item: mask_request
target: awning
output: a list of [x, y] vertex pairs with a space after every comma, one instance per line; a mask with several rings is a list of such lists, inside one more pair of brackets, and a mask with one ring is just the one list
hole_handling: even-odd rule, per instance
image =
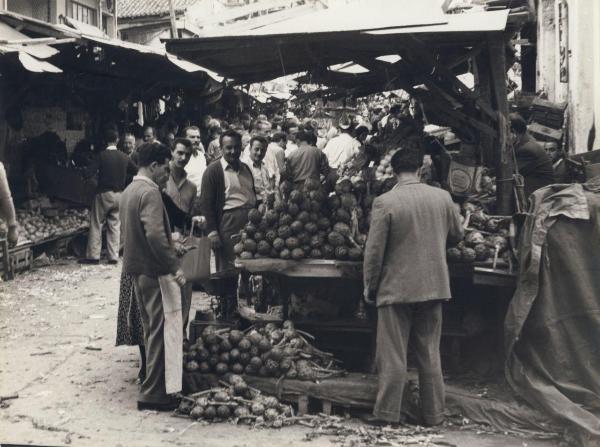
[[312, 13], [226, 36], [221, 33], [197, 38], [166, 40], [168, 50], [240, 83], [260, 82], [302, 71], [318, 71], [334, 65], [352, 62], [371, 70], [362, 60], [371, 61], [379, 56], [397, 55], [417, 38], [422, 43], [447, 49], [444, 54], [453, 57], [482, 41], [488, 33], [503, 32], [507, 24], [508, 10], [457, 14], [444, 14], [438, 0], [424, 0], [417, 2], [413, 0], [377, 1], [370, 0], [354, 3]]
[[[90, 73], [110, 78], [127, 79], [143, 87], [169, 86], [204, 90], [208, 95], [221, 88], [222, 78], [194, 63], [180, 58], [163, 50], [110, 38], [95, 33], [87, 34], [83, 28], [75, 29], [66, 25], [55, 25], [6, 11], [0, 11], [0, 44], [9, 49], [18, 44], [18, 49], [37, 59], [44, 58], [46, 62], [64, 71]], [[28, 57], [20, 59], [28, 69], [41, 67]], [[46, 45], [32, 45], [42, 39]], [[50, 71], [47, 65], [42, 71]]]

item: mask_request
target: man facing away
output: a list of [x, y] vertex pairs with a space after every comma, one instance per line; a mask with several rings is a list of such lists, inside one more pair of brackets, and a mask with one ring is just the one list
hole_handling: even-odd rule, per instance
[[361, 143], [352, 136], [353, 129], [352, 124], [348, 117], [342, 117], [340, 120], [338, 125], [341, 132], [339, 135], [334, 137], [328, 142], [323, 151], [327, 157], [330, 168], [336, 169], [342, 166], [356, 154], [360, 151]]
[[80, 263], [98, 264], [100, 259], [102, 240], [102, 226], [106, 221], [107, 233], [107, 255], [109, 264], [116, 264], [118, 260], [120, 237], [119, 202], [120, 196], [126, 184], [127, 176], [135, 174], [137, 168], [128, 156], [117, 149], [118, 133], [112, 129], [108, 129], [105, 135], [108, 147], [98, 155], [98, 188], [91, 208], [89, 229], [86, 253], [86, 259], [82, 259]]
[[296, 187], [301, 187], [307, 179], [311, 178], [319, 180], [326, 177], [329, 173], [329, 166], [325, 154], [316, 147], [317, 135], [311, 130], [300, 130], [296, 135], [296, 140], [298, 144], [298, 149], [287, 156], [286, 165], [286, 176], [294, 183]]
[[164, 334], [165, 312], [159, 278], [166, 275], [172, 275], [179, 286], [184, 287], [185, 279], [179, 267], [179, 261], [172, 243], [169, 219], [163, 204], [160, 189], [164, 187], [169, 177], [169, 161], [172, 155], [167, 147], [159, 143], [142, 144], [138, 152], [139, 169], [131, 184], [125, 190], [121, 198], [122, 222], [124, 236], [123, 270], [134, 277], [134, 285], [142, 322], [147, 360], [146, 377], [142, 384], [138, 398], [138, 410], [150, 409], [161, 411], [170, 411], [177, 407], [177, 402], [166, 393], [165, 370], [165, 341]]
[[459, 241], [463, 235], [458, 211], [448, 192], [419, 182], [419, 172], [423, 162], [422, 148], [406, 148], [395, 153], [390, 162], [399, 182], [392, 190], [376, 198], [373, 204], [371, 224], [364, 255], [364, 292], [366, 302], [377, 306], [378, 313], [376, 351], [376, 360], [378, 375], [378, 392], [373, 415], [368, 421], [374, 423], [400, 423], [402, 397], [407, 377], [407, 350], [409, 337], [412, 332], [418, 369], [422, 422], [427, 425], [438, 425], [443, 421], [444, 401], [444, 389], [439, 348], [442, 323], [442, 302], [451, 298], [448, 269], [446, 261], [446, 244], [448, 239]]

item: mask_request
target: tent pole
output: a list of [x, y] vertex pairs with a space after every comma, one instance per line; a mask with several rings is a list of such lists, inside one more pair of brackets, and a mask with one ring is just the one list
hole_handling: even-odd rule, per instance
[[511, 152], [512, 146], [509, 142], [510, 135], [509, 128], [509, 115], [507, 95], [506, 45], [502, 35], [490, 37], [488, 43], [490, 67], [494, 97], [498, 116], [498, 147], [495, 153], [495, 159], [497, 190], [497, 213], [501, 215], [513, 215], [513, 184], [514, 164]]

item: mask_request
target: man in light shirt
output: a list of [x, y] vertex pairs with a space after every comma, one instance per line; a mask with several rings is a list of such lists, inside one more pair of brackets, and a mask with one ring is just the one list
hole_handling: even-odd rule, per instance
[[202, 192], [200, 200], [201, 213], [206, 219], [206, 225], [211, 245], [215, 253], [217, 268], [224, 278], [225, 313], [230, 314], [235, 308], [236, 303], [237, 273], [234, 266], [235, 257], [233, 236], [239, 233], [248, 221], [248, 211], [256, 206], [256, 195], [253, 176], [249, 167], [240, 160], [242, 150], [241, 135], [233, 130], [227, 130], [220, 136], [220, 144], [223, 156], [217, 161], [210, 164], [204, 173], [202, 180]]
[[248, 158], [242, 160], [249, 166], [253, 176], [256, 195], [258, 204], [262, 203], [266, 199], [266, 194], [274, 189], [275, 185], [275, 176], [269, 169], [264, 160], [267, 149], [267, 138], [257, 135], [250, 140], [250, 148]]
[[336, 169], [343, 165], [352, 158], [355, 154], [359, 152], [361, 145], [359, 141], [352, 136], [352, 126], [351, 121], [346, 117], [342, 117], [339, 122], [339, 127], [341, 131], [339, 135], [333, 138], [328, 142], [323, 151], [327, 157], [330, 168]]
[[192, 208], [192, 215], [200, 214], [199, 210], [200, 206], [200, 201], [202, 178], [208, 164], [207, 157], [204, 147], [201, 141], [201, 136], [200, 129], [196, 126], [189, 126], [184, 131], [184, 137], [192, 143], [192, 155], [188, 163], [185, 167], [188, 180], [192, 182], [197, 188], [197, 195]]
[[269, 171], [275, 175], [276, 179], [276, 185], [278, 185], [280, 180], [280, 176], [285, 167], [285, 151], [287, 144], [287, 137], [285, 133], [281, 132], [277, 132], [273, 134], [267, 147], [267, 150], [264, 161]]

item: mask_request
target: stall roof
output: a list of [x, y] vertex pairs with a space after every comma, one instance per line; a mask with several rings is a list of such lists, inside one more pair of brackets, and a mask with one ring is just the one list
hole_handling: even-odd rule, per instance
[[[181, 59], [167, 51], [97, 35], [92, 35], [65, 25], [55, 25], [6, 11], [0, 11], [0, 43], [13, 49], [17, 47], [35, 57], [41, 58], [30, 50], [31, 45], [39, 36], [48, 37], [45, 46], [55, 51], [47, 60], [63, 69], [68, 68], [74, 71], [76, 63], [82, 70], [84, 66], [83, 60], [79, 65], [76, 60], [80, 57], [69, 57], [77, 53], [77, 46], [98, 46], [111, 54], [112, 60], [109, 67], [103, 67], [87, 64], [84, 69], [93, 72], [97, 69], [104, 75], [133, 79], [139, 78], [140, 84], [149, 81], [189, 87], [205, 88], [207, 83], [211, 84], [210, 89], [220, 88], [222, 78], [198, 65], [186, 60]], [[15, 38], [16, 33], [29, 39]]]
[[393, 2], [364, 1], [316, 12], [276, 23], [226, 36], [221, 33], [197, 38], [167, 40], [167, 50], [211, 69], [223, 76], [241, 83], [265, 81], [282, 75], [317, 69], [348, 62], [362, 63], [359, 58], [366, 57], [370, 59], [383, 55], [396, 54], [416, 36], [422, 41], [434, 45], [454, 45], [462, 49], [480, 42], [487, 33], [504, 32], [507, 22], [508, 10], [457, 14], [444, 14], [439, 2], [435, 0], [425, 0], [418, 2], [411, 0], [397, 0]]

